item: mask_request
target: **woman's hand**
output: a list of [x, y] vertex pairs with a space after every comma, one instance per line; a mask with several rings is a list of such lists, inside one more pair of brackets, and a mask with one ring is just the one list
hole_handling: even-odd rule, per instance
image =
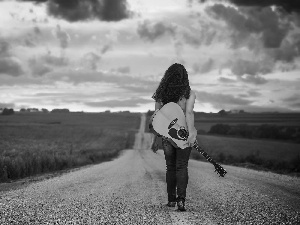
[[193, 146], [194, 142], [195, 143], [197, 135], [197, 131], [194, 127], [193, 129], [190, 133], [189, 131], [189, 136], [187, 140], [187, 141], [189, 145], [189, 146]]
[[158, 145], [156, 141], [153, 141], [153, 142], [151, 146], [152, 151], [155, 153], [156, 153], [158, 149]]

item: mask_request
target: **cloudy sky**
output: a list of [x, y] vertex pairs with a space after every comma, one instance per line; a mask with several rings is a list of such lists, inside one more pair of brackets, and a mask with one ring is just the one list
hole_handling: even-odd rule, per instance
[[126, 110], [143, 112], [154, 109], [154, 101], [151, 97], [158, 85], [166, 69], [173, 63], [178, 62], [184, 65], [188, 71], [191, 88], [196, 92], [197, 97], [194, 111], [217, 112], [222, 109], [228, 110], [241, 109], [251, 112], [276, 111], [300, 111], [300, 4], [298, 0], [221, 0], [217, 1], [191, 0], [43, 0], [0, 0], [0, 108], [8, 107], [17, 109], [30, 107], [51, 109], [56, 108], [68, 108], [72, 111], [98, 112], [108, 110], [115, 111]]

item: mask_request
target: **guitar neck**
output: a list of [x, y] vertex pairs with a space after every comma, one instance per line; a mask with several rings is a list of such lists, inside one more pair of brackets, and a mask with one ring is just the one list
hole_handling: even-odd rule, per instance
[[207, 161], [213, 164], [215, 164], [215, 162], [203, 149], [199, 146], [197, 142], [195, 142], [193, 146], [195, 149], [205, 157]]

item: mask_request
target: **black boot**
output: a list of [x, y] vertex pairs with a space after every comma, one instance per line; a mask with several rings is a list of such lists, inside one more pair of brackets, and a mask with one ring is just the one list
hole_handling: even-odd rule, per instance
[[186, 211], [185, 204], [185, 199], [183, 198], [178, 198], [177, 201], [177, 206], [179, 211]]
[[174, 200], [174, 202], [168, 201], [167, 206], [170, 207], [175, 207], [176, 203]]
[[167, 206], [170, 207], [175, 207], [177, 199], [176, 200], [176, 195], [168, 195], [168, 201]]

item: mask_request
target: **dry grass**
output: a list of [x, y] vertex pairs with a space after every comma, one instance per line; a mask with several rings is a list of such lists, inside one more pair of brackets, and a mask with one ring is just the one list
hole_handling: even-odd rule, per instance
[[195, 125], [198, 131], [201, 130], [208, 132], [213, 125], [220, 123], [231, 125], [245, 124], [252, 125], [270, 124], [274, 125], [289, 126], [300, 126], [300, 113], [250, 113], [234, 114], [230, 114], [225, 116], [221, 116], [215, 113], [207, 114], [199, 113], [195, 113]]
[[108, 160], [118, 155], [121, 150], [127, 148], [132, 148], [134, 141], [134, 134], [138, 130], [140, 123], [140, 114], [112, 113], [113, 114], [98, 113], [92, 113], [88, 114], [82, 113], [47, 114], [37, 113], [22, 113], [9, 116], [0, 116], [0, 180], [6, 181], [6, 180], [25, 177], [30, 175], [70, 168], [103, 161]]
[[216, 156], [222, 153], [225, 155], [232, 155], [239, 158], [244, 158], [250, 155], [254, 154], [265, 160], [284, 161], [288, 161], [292, 160], [300, 154], [299, 144], [293, 143], [275, 141], [265, 140], [257, 140], [238, 138], [226, 137], [216, 136], [202, 135], [198, 135], [197, 139], [199, 144], [211, 155], [215, 155]]

